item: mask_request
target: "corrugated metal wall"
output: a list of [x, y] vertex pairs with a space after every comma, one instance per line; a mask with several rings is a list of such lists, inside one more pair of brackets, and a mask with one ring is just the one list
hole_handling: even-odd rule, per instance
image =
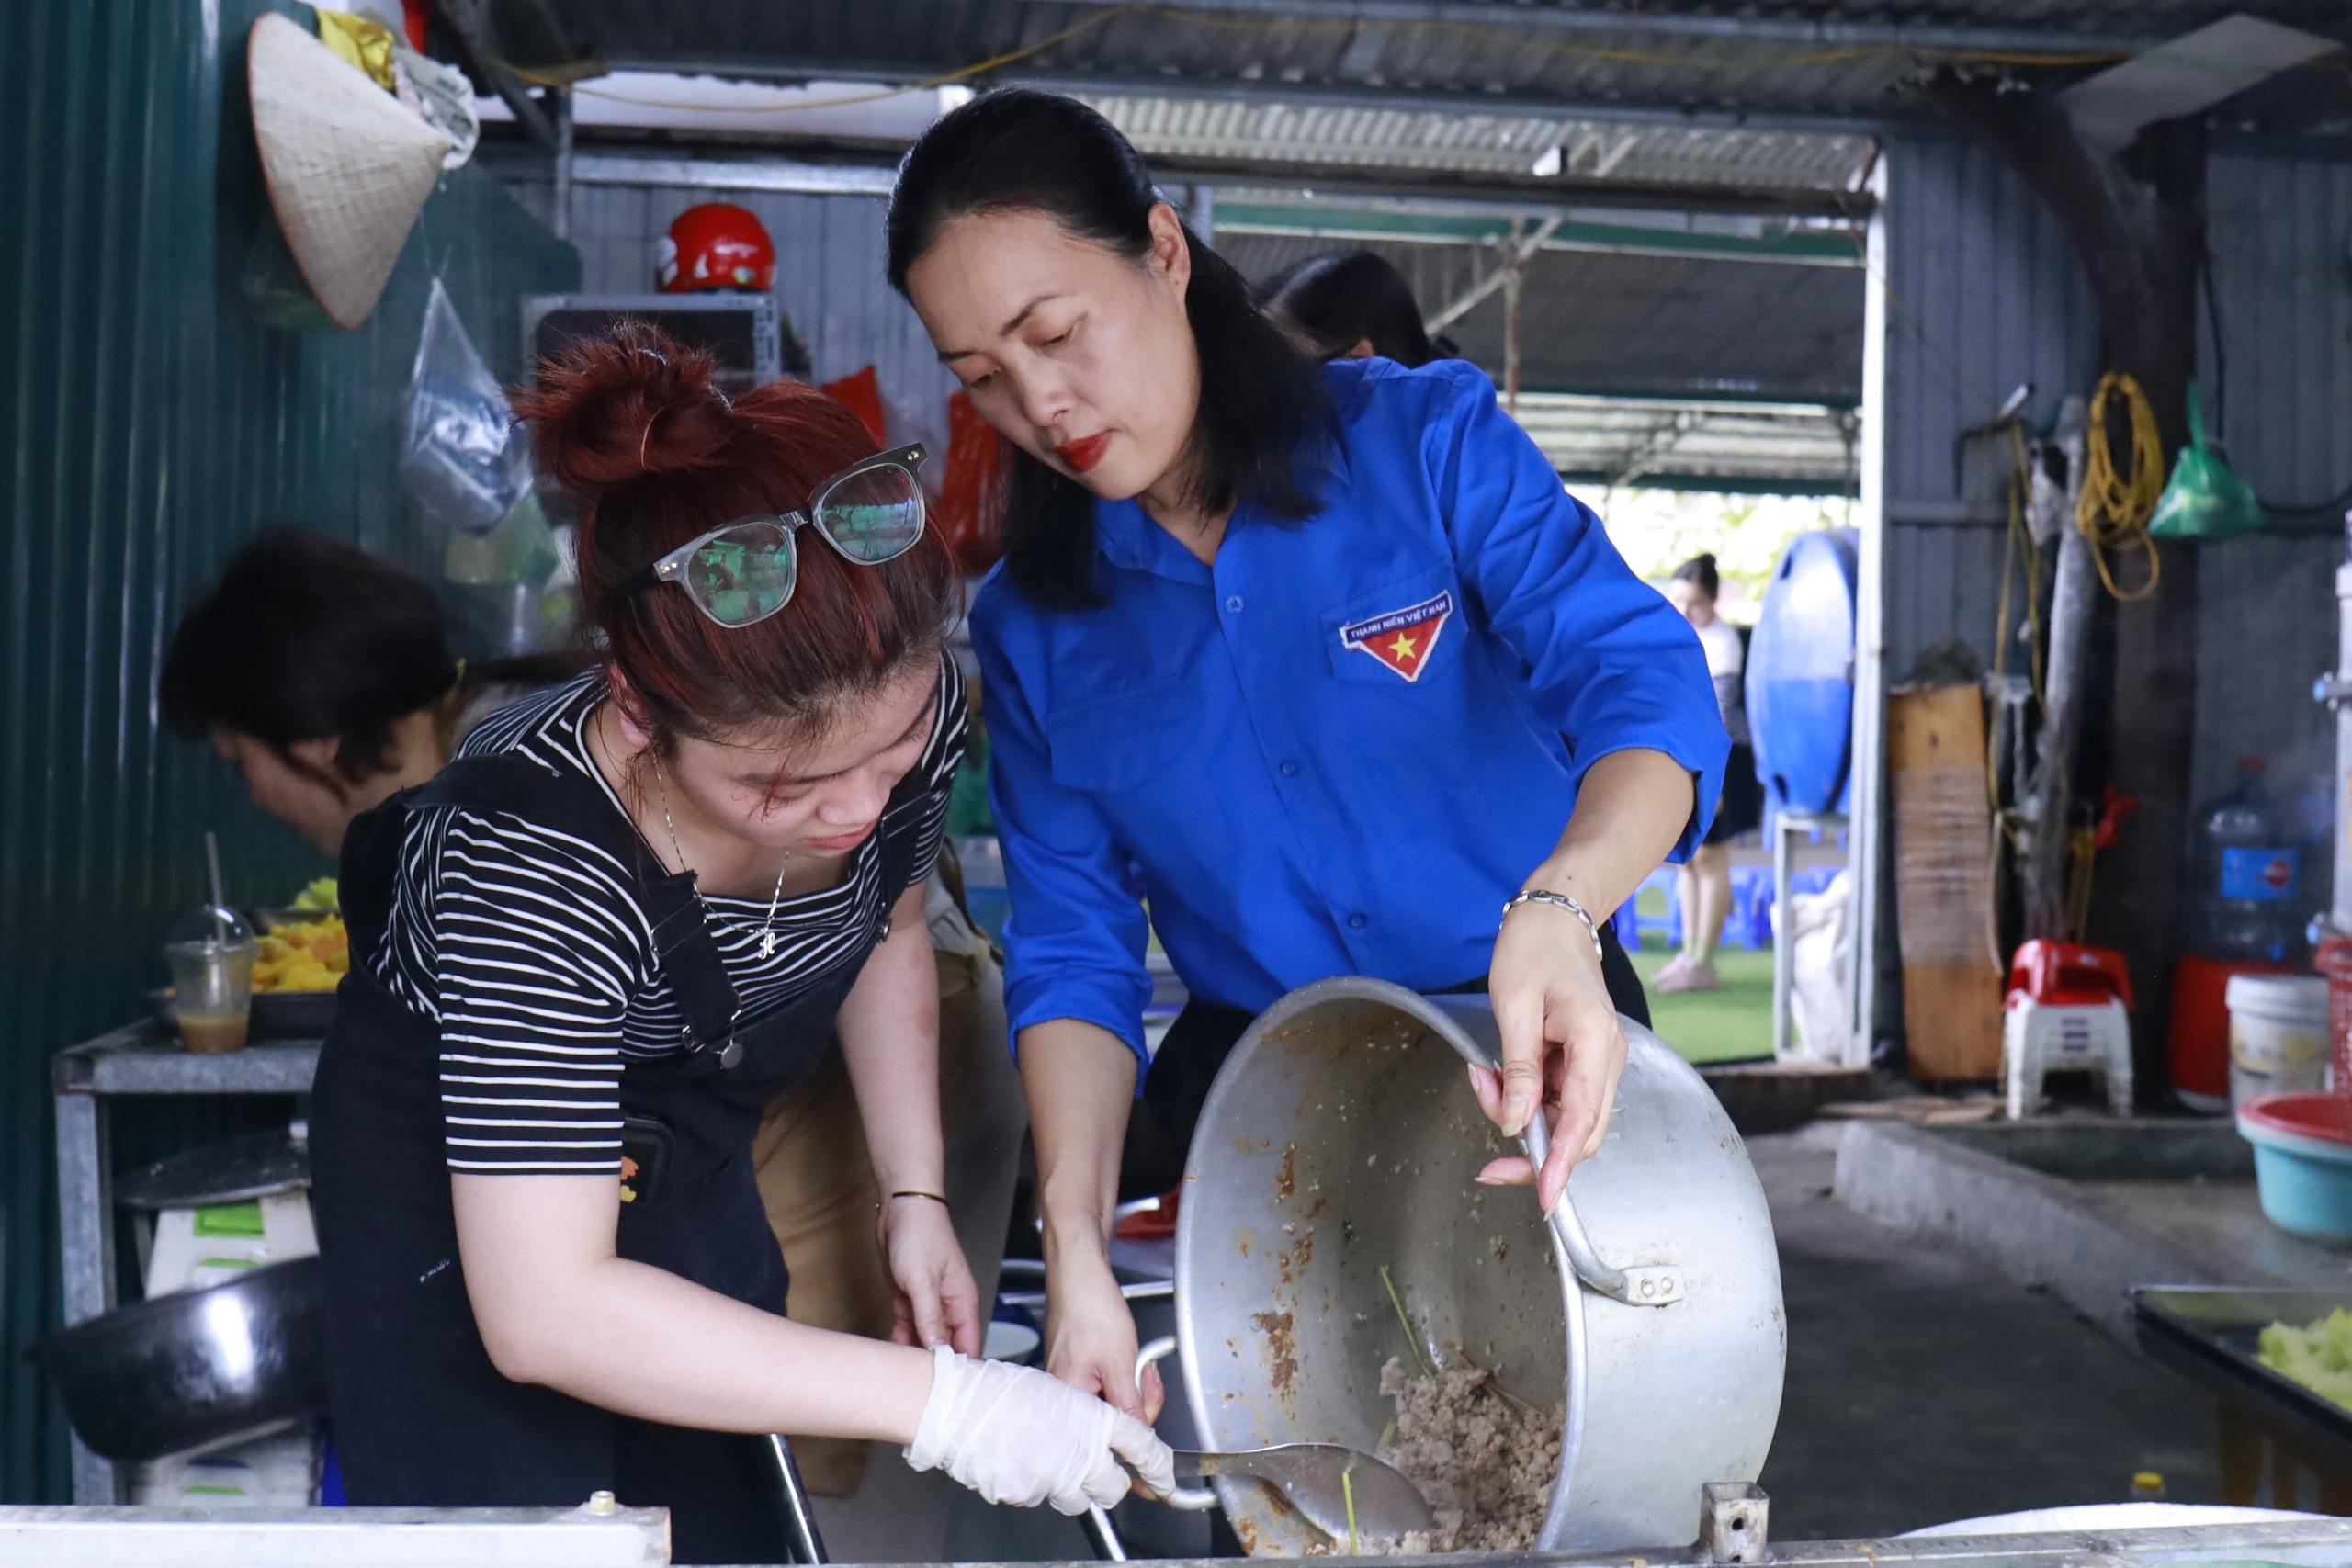
[[321, 869], [316, 855], [246, 803], [242, 786], [204, 747], [157, 733], [153, 672], [178, 607], [239, 544], [270, 521], [308, 521], [431, 566], [432, 543], [410, 532], [393, 479], [398, 412], [431, 275], [438, 271], [494, 369], [518, 370], [517, 294], [577, 286], [578, 262], [480, 170], [459, 170], [431, 200], [374, 319], [359, 333], [307, 336], [257, 327], [242, 311], [237, 281], [265, 204], [243, 105], [243, 42], [255, 0], [97, 0], [0, 6], [0, 145], [10, 149], [9, 241], [0, 248], [0, 307], [11, 314], [0, 400], [9, 460], [0, 490], [0, 544], [7, 560], [0, 653], [0, 1499], [63, 1499], [63, 1423], [20, 1350], [56, 1319], [55, 1208], [48, 1062], [58, 1048], [136, 1015], [159, 975], [163, 929], [200, 894], [202, 830], [220, 829], [233, 899], [281, 895]]
[[[584, 289], [595, 292], [651, 292], [658, 244], [678, 213], [700, 202], [718, 200], [744, 207], [761, 218], [778, 251], [775, 297], [810, 354], [815, 379], [833, 380], [873, 364], [892, 418], [938, 456], [946, 451], [945, 401], [957, 384], [941, 365], [916, 315], [887, 283], [882, 227], [886, 203], [877, 197], [597, 185], [577, 186], [573, 192], [571, 236], [582, 255]], [[526, 207], [545, 217], [552, 196], [549, 184], [533, 175], [509, 175], [510, 188]]]
[[[2019, 381], [2034, 383], [2029, 418], [2045, 423], [2066, 391], [2089, 392], [2097, 359], [2098, 314], [2087, 283], [2041, 201], [1984, 149], [1955, 139], [1888, 144], [1889, 343], [1887, 445], [1887, 670], [1898, 681], [1922, 649], [1956, 637], [1990, 662], [2007, 519], [1998, 456], [1977, 451], [1957, 466], [1953, 446], [1962, 430], [1989, 419]], [[2225, 429], [2233, 464], [2266, 498], [2316, 501], [2352, 482], [2352, 280], [2343, 249], [2352, 228], [2352, 162], [2229, 154], [2211, 160], [2207, 194], [2226, 365]], [[2262, 755], [2298, 772], [2331, 733], [2309, 697], [2310, 679], [2334, 657], [2332, 569], [2343, 551], [2333, 538], [2273, 536], [2205, 548], [2202, 556], [2199, 701], [2193, 795], [2200, 799], [2224, 787], [2239, 755]], [[2216, 359], [2209, 339], [2203, 367], [2210, 382]]]
[[[2287, 504], [2316, 503], [2352, 486], [2352, 160], [2232, 155], [2214, 156], [2208, 173], [2209, 231], [2222, 337], [2219, 355], [2208, 335], [2202, 364], [2209, 383], [2225, 369], [2218, 428], [2230, 461], [2266, 500]], [[2283, 787], [2326, 792], [2332, 776], [2334, 724], [2310, 696], [2312, 679], [2335, 660], [2334, 570], [2345, 554], [2335, 518], [2316, 515], [2292, 525], [2314, 531], [2299, 537], [2259, 537], [2204, 550], [2200, 579], [2199, 710], [2193, 799], [2226, 789], [2239, 756], [2264, 755]]]
[[1989, 420], [2020, 381], [2035, 386], [2029, 419], [2047, 423], [2068, 390], [2086, 389], [2097, 355], [2097, 308], [2053, 219], [1992, 152], [1971, 142], [1937, 139], [1888, 144], [1887, 555], [1886, 669], [1899, 682], [1921, 649], [1950, 639], [1966, 640], [1989, 665], [2006, 527], [2005, 455], [1978, 446], [1955, 459], [1959, 432]]

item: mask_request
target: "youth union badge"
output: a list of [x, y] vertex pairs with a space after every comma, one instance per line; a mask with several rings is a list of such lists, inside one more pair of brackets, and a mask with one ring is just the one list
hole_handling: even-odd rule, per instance
[[1388, 612], [1342, 627], [1340, 634], [1343, 646], [1368, 654], [1408, 682], [1416, 682], [1431, 654], [1444, 625], [1455, 608], [1450, 590], [1414, 605]]

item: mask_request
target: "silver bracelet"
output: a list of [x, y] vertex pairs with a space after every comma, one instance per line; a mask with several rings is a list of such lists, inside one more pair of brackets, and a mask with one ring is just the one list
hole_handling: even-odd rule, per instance
[[1502, 908], [1502, 916], [1505, 919], [1513, 909], [1531, 902], [1546, 904], [1567, 910], [1582, 920], [1594, 942], [1597, 959], [1606, 960], [1598, 924], [1593, 918], [1577, 901], [1566, 896], [1546, 890], [1529, 888], [1521, 891], [1509, 900]]

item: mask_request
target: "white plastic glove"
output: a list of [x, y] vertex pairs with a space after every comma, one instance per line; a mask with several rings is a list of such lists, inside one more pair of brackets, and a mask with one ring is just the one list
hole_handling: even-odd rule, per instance
[[940, 1345], [933, 1348], [934, 1379], [913, 1443], [901, 1451], [915, 1470], [941, 1469], [992, 1503], [1030, 1507], [1044, 1500], [1067, 1516], [1083, 1514], [1091, 1505], [1112, 1506], [1129, 1492], [1130, 1481], [1121, 1458], [1162, 1496], [1175, 1488], [1173, 1454], [1151, 1429], [1126, 1414], [1042, 1371], [1002, 1361], [973, 1360]]

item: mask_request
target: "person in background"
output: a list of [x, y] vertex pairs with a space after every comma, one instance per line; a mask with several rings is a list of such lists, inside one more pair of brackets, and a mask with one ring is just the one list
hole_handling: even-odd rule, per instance
[[286, 526], [263, 534], [232, 557], [218, 583], [186, 614], [174, 635], [160, 673], [159, 700], [164, 721], [185, 734], [207, 739], [244, 775], [252, 800], [330, 857], [338, 853], [350, 821], [393, 794], [432, 778], [474, 727], [499, 707], [580, 672], [588, 661], [576, 654], [548, 654], [477, 663], [452, 659], [441, 604], [427, 583], [344, 538], [313, 529]]
[[1433, 344], [1423, 326], [1421, 311], [1406, 279], [1388, 261], [1371, 251], [1362, 249], [1317, 254], [1293, 264], [1269, 280], [1261, 291], [1264, 311], [1305, 353], [1318, 360], [1383, 357], [1410, 368], [1453, 355], [1453, 345], [1442, 338]]
[[1667, 994], [1717, 990], [1722, 983], [1711, 959], [1732, 904], [1729, 840], [1760, 824], [1762, 799], [1744, 702], [1745, 644], [1738, 629], [1715, 613], [1721, 586], [1714, 555], [1700, 554], [1678, 568], [1664, 592], [1698, 632], [1724, 724], [1732, 740], [1720, 804], [1713, 825], [1679, 873], [1682, 951], [1650, 980], [1651, 987]]

